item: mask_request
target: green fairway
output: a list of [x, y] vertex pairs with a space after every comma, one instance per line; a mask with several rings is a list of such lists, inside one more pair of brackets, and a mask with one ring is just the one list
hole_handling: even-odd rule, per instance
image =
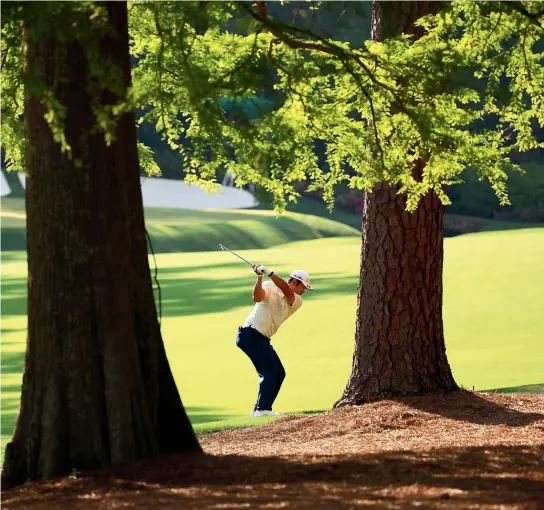
[[544, 229], [532, 229], [463, 235], [445, 242], [444, 299], [444, 319], [449, 359], [458, 383], [468, 388], [485, 389], [513, 387], [544, 382], [544, 345], [543, 341], [544, 321], [542, 306], [544, 299], [544, 273], [541, 268], [544, 257]]
[[[445, 241], [444, 308], [448, 356], [457, 382], [466, 387], [487, 390], [543, 383], [544, 349], [542, 341], [544, 326], [541, 305], [544, 300], [544, 273], [540, 270], [544, 256], [544, 228], [460, 236]], [[254, 279], [248, 267], [226, 252], [167, 254], [157, 255], [162, 293], [162, 330], [170, 362], [184, 403], [198, 430], [221, 427], [217, 422], [235, 419], [231, 424], [245, 425], [255, 399], [258, 381], [250, 362], [235, 346], [235, 331], [252, 308], [251, 291]], [[351, 369], [359, 264], [360, 238], [348, 237], [291, 243], [272, 249], [243, 251], [244, 256], [255, 262], [266, 264], [285, 276], [294, 267], [309, 270], [316, 291], [305, 294], [305, 306], [286, 323], [273, 341], [286, 369], [287, 377], [275, 407], [280, 412], [328, 409], [341, 394]], [[26, 312], [26, 253], [4, 251], [2, 273], [2, 438], [7, 439], [13, 427], [17, 411], [25, 344]]]
[[[347, 224], [336, 221], [350, 215], [335, 215], [334, 219], [293, 212], [289, 212], [279, 216], [271, 211], [251, 209], [223, 210], [199, 210], [146, 208], [145, 212], [147, 228], [156, 253], [216, 251], [220, 242], [232, 249], [257, 248], [266, 248], [289, 242], [340, 236], [351, 236], [359, 234], [358, 230]], [[2, 251], [26, 250], [26, 219], [23, 198], [2, 198]]]

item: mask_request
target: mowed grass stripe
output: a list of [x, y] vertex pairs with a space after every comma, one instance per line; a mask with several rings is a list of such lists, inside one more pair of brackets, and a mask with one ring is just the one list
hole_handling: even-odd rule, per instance
[[[359, 235], [359, 231], [351, 226], [328, 218], [290, 212], [278, 216], [274, 211], [258, 210], [195, 210], [146, 208], [145, 213], [147, 227], [155, 253], [166, 253], [216, 251], [220, 242], [233, 249], [256, 248], [267, 248], [294, 241], [315, 239], [340, 236], [350, 236]], [[24, 204], [23, 199], [11, 198], [3, 198], [2, 203], [2, 251], [24, 250], [26, 246], [26, 230]]]

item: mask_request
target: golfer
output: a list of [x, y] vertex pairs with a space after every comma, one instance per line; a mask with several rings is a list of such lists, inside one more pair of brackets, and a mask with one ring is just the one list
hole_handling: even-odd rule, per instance
[[[287, 282], [262, 265], [252, 265], [254, 270], [258, 276], [253, 289], [253, 299], [255, 305], [253, 310], [244, 323], [238, 330], [236, 345], [251, 359], [260, 378], [260, 383], [258, 395], [254, 409], [249, 415], [253, 417], [270, 416], [276, 416], [280, 414], [272, 411], [273, 404], [278, 394], [286, 374], [283, 366], [276, 352], [271, 344], [271, 338], [277, 331], [282, 323], [297, 311], [302, 305], [302, 295], [306, 289], [311, 290], [310, 277], [307, 272], [300, 270], [292, 272]], [[263, 283], [263, 274], [267, 275], [272, 280]]]

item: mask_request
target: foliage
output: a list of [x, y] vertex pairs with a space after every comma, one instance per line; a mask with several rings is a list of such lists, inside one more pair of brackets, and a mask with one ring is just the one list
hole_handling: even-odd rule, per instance
[[149, 176], [157, 176], [161, 175], [161, 171], [155, 160], [153, 156], [153, 151], [143, 143], [138, 142], [138, 155], [140, 167], [144, 170], [145, 174]]
[[[125, 111], [135, 109], [130, 94], [125, 94], [121, 72], [115, 63], [104, 56], [99, 47], [99, 42], [111, 32], [104, 3], [88, 1], [76, 2], [8, 2], [2, 4], [2, 147], [5, 151], [6, 165], [9, 170], [22, 171], [24, 155], [24, 132], [22, 122], [24, 99], [35, 96], [39, 97], [45, 109], [45, 117], [54, 138], [59, 144], [62, 151], [71, 157], [71, 149], [65, 135], [66, 107], [58, 101], [54, 89], [68, 79], [62, 66], [62, 53], [68, 44], [78, 44], [83, 48], [86, 60], [87, 88], [96, 120], [96, 128], [103, 133], [107, 143], [111, 143], [117, 119]], [[47, 87], [45, 77], [31, 74], [24, 67], [23, 48], [28, 40], [56, 41], [59, 59], [50, 69], [53, 86]], [[104, 98], [111, 95], [121, 99], [115, 103]]]
[[[337, 184], [347, 180], [351, 187], [369, 190], [380, 180], [400, 186], [400, 191], [408, 194], [408, 208], [414, 210], [420, 197], [433, 189], [446, 205], [449, 201], [443, 187], [460, 182], [464, 169], [475, 168], [480, 179], [488, 179], [502, 204], [509, 204], [505, 184], [507, 167], [520, 170], [509, 158], [511, 151], [527, 151], [544, 145], [535, 138], [534, 128], [544, 125], [542, 54], [534, 50], [542, 35], [536, 3], [523, 3], [525, 13], [499, 3], [457, 2], [419, 21], [428, 34], [416, 41], [404, 34], [381, 43], [367, 42], [363, 49], [350, 48], [350, 43], [328, 40], [302, 27], [281, 22], [245, 4], [201, 7], [212, 20], [201, 33], [190, 24], [196, 5], [162, 3], [133, 5], [131, 30], [135, 41], [134, 52], [139, 58], [135, 73], [141, 100], [155, 107], [149, 114], [175, 147], [183, 134], [190, 138], [190, 148], [178, 147], [187, 154], [188, 180], [213, 182], [217, 169], [225, 164], [239, 184], [257, 182], [273, 195], [278, 209], [297, 196], [294, 183], [308, 178], [330, 204]], [[221, 98], [228, 96], [243, 100], [262, 93], [270, 73], [274, 76], [274, 87], [283, 97], [283, 103], [253, 124], [244, 115], [232, 121], [219, 109]], [[240, 11], [250, 18], [246, 35], [225, 30], [226, 22], [240, 18]], [[315, 154], [316, 139], [326, 145], [326, 166], [322, 168]], [[423, 157], [428, 160], [423, 176], [412, 175], [413, 160]], [[494, 118], [492, 128], [472, 129], [490, 117]]]
[[[544, 15], [538, 2], [453, 2], [419, 21], [427, 34], [416, 41], [409, 34], [354, 46], [345, 39], [335, 40], [311, 29], [309, 23], [291, 23], [266, 13], [266, 2], [161, 2], [131, 1], [129, 15], [134, 60], [133, 91], [117, 105], [95, 105], [97, 124], [110, 137], [116, 116], [126, 109], [138, 107], [144, 112], [138, 123], [150, 122], [182, 159], [187, 181], [196, 182], [210, 191], [217, 189], [216, 175], [220, 169], [234, 174], [237, 184], [258, 183], [272, 198], [279, 211], [298, 196], [296, 183], [309, 179], [312, 188], [322, 190], [325, 201], [332, 206], [336, 186], [345, 182], [352, 188], [370, 190], [378, 181], [396, 185], [408, 196], [407, 207], [413, 211], [422, 195], [433, 190], [445, 204], [449, 203], [444, 187], [461, 182], [466, 168], [474, 168], [479, 179], [489, 181], [501, 204], [509, 204], [506, 191], [507, 169], [520, 170], [510, 159], [510, 153], [528, 151], [544, 146], [535, 133], [544, 127], [544, 69], [538, 43], [542, 41]], [[39, 10], [48, 9], [49, 19], [75, 20], [76, 30], [68, 29], [61, 37], [86, 44], [94, 94], [102, 87], [115, 88], [115, 73], [104, 63], [93, 60], [92, 32], [102, 27], [99, 2], [61, 3], [56, 7], [20, 3], [6, 9], [2, 29], [7, 71], [2, 77], [2, 128], [10, 145], [8, 159], [15, 168], [20, 157], [22, 131], [16, 122], [21, 113], [20, 50], [16, 43], [22, 23], [41, 18]], [[223, 107], [226, 97], [243, 104], [268, 95], [272, 83], [275, 107], [259, 109], [258, 122], [243, 107], [227, 113]], [[56, 105], [47, 90], [42, 92], [53, 132], [62, 144], [62, 105]], [[427, 162], [422, 176], [413, 174], [413, 161], [423, 157]], [[328, 2], [315, 2], [309, 11], [328, 9]], [[149, 151], [139, 150], [147, 166], [152, 165]], [[316, 152], [316, 145], [324, 146], [323, 162]], [[83, 19], [91, 28], [83, 29]]]
[[[1, 142], [7, 169], [15, 171], [23, 171], [22, 165], [24, 148], [24, 133], [21, 117], [23, 113], [22, 58], [22, 25], [16, 15], [18, 11], [14, 4], [2, 3], [2, 10], [1, 65]], [[6, 12], [8, 7], [12, 9], [11, 16]]]

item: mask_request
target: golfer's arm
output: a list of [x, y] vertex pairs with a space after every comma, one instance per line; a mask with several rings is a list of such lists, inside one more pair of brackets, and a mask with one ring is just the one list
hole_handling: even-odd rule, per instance
[[266, 292], [262, 287], [262, 276], [258, 276], [255, 284], [253, 290], [253, 301], [256, 302], [260, 302], [264, 300], [266, 296]]
[[274, 272], [270, 277], [273, 282], [283, 293], [286, 299], [290, 306], [294, 303], [295, 298], [295, 294], [293, 290], [289, 286], [287, 282], [277, 275]]

